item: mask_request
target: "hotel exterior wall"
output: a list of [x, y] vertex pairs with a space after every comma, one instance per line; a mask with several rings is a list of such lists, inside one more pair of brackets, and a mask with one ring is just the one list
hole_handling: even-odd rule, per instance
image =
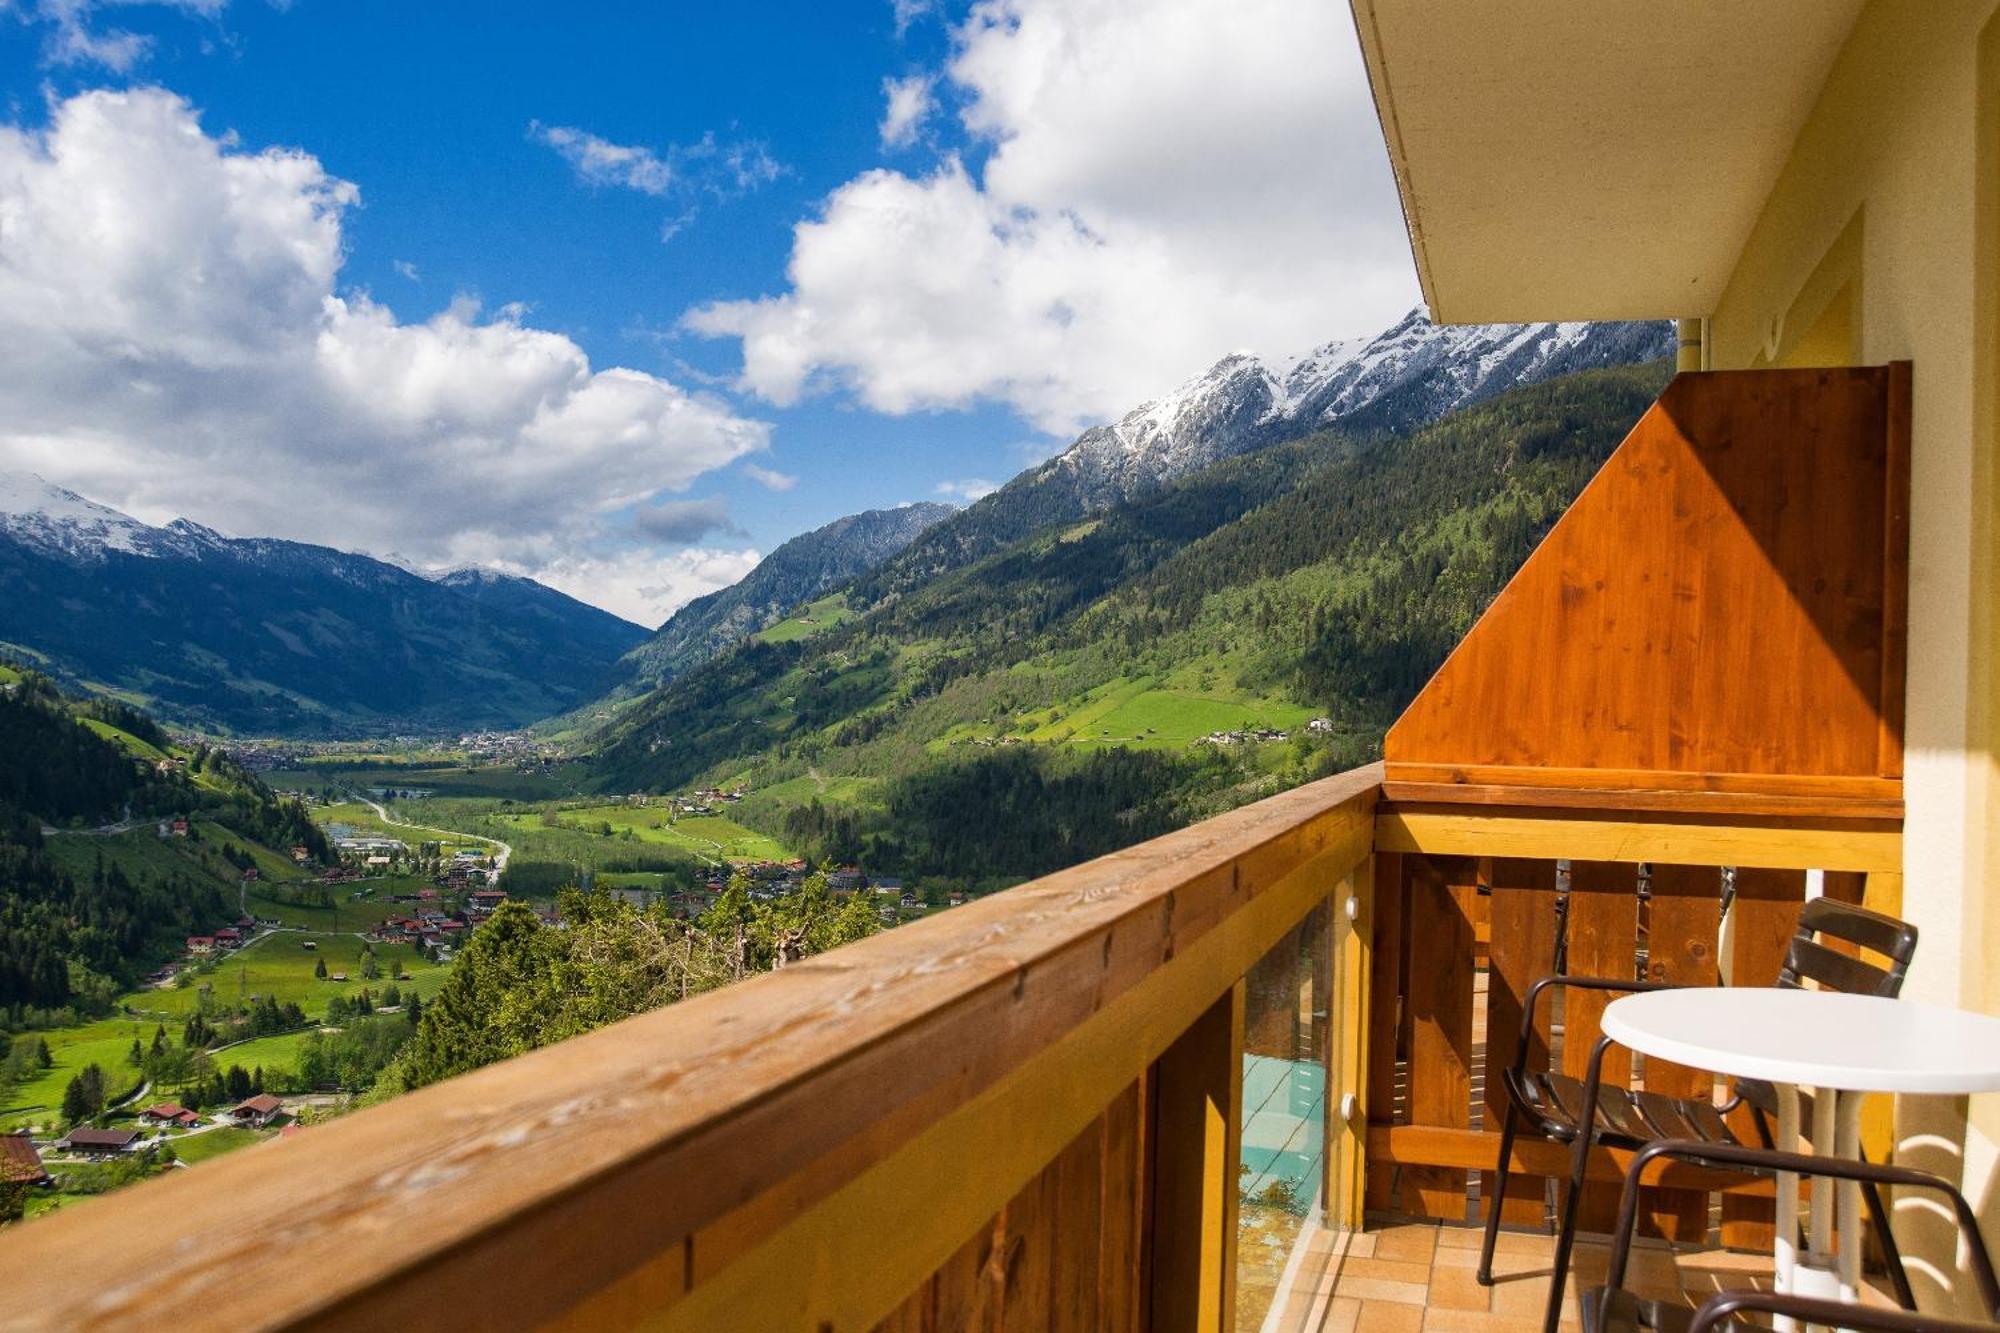
[[[1823, 362], [1914, 361], [1906, 782], [1906, 914], [1922, 928], [1925, 943], [1908, 989], [1912, 997], [2000, 1012], [2000, 852], [2000, 770], [1996, 770], [1996, 601], [2000, 595], [1993, 529], [2000, 496], [1995, 477], [2000, 247], [1994, 156], [2000, 134], [2000, 9], [1990, 0], [1874, 0], [1860, 16], [1711, 316], [1707, 345], [1712, 368]], [[1906, 1153], [1963, 1157], [1967, 1192], [2000, 1230], [2000, 1098], [1984, 1098], [1962, 1120], [1956, 1109], [1909, 1104], [1899, 1111]], [[1940, 1263], [1939, 1284], [1950, 1285], [1950, 1268], [1922, 1214], [1906, 1208], [1897, 1222]]]

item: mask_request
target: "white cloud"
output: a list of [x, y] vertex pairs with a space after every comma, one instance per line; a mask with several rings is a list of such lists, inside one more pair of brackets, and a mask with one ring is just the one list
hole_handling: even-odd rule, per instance
[[937, 6], [936, 0], [891, 0], [895, 31], [900, 38], [915, 22], [936, 10]]
[[969, 504], [999, 489], [998, 483], [979, 478], [942, 481], [935, 488], [937, 494]]
[[949, 68], [963, 130], [992, 149], [976, 170], [950, 155], [925, 174], [872, 170], [835, 189], [817, 216], [796, 226], [786, 293], [764, 299], [713, 303], [685, 316], [696, 332], [742, 339], [744, 385], [781, 405], [817, 389], [843, 387], [871, 408], [894, 413], [1002, 401], [1051, 434], [1114, 415], [1242, 346], [1280, 353], [1386, 326], [1417, 299], [1406, 239], [1348, 14], [1315, 0], [982, 0], [955, 31]]
[[882, 146], [887, 149], [906, 147], [915, 142], [935, 105], [933, 76], [918, 74], [899, 79], [885, 78], [882, 85], [885, 99], [885, 113], [878, 129]]
[[686, 602], [739, 581], [762, 559], [759, 551], [692, 548], [667, 554], [637, 550], [608, 554], [564, 554], [537, 565], [512, 565], [502, 560], [493, 566], [510, 572], [527, 573], [550, 586], [651, 629], [659, 626]]
[[570, 589], [602, 605], [638, 594], [616, 580], [643, 575], [654, 588], [680, 587], [646, 563], [686, 573], [686, 555], [603, 554], [620, 512], [767, 446], [770, 427], [659, 377], [624, 368], [595, 369], [573, 340], [526, 325], [518, 305], [486, 318], [468, 298], [417, 324], [363, 294], [341, 293], [342, 216], [360, 195], [301, 150], [251, 150], [202, 130], [191, 107], [167, 91], [87, 92], [55, 106], [44, 130], [0, 127], [0, 404], [0, 466], [26, 468], [153, 522], [183, 515], [232, 533], [281, 536], [376, 552], [398, 550], [425, 564], [490, 563], [524, 572], [559, 571]]
[[545, 126], [538, 121], [530, 123], [529, 137], [550, 147], [568, 162], [581, 180], [594, 186], [619, 186], [655, 196], [664, 196], [676, 178], [672, 166], [650, 148], [618, 144], [575, 127]]
[[696, 200], [729, 200], [749, 194], [784, 175], [786, 170], [759, 141], [720, 142], [711, 131], [693, 144], [670, 145], [662, 150], [616, 143], [576, 127], [548, 126], [536, 121], [529, 123], [528, 138], [553, 148], [573, 169], [579, 180], [594, 187], [619, 187], [684, 204], [678, 213], [663, 220], [658, 234], [662, 244], [669, 242], [699, 215]]
[[55, 66], [99, 66], [116, 73], [128, 73], [151, 53], [153, 39], [124, 29], [101, 27], [96, 21], [99, 9], [146, 7], [173, 10], [192, 17], [215, 18], [226, 8], [229, 0], [21, 0], [13, 4], [0, 0], [0, 17], [12, 13], [23, 22], [44, 27], [43, 63]]
[[407, 280], [413, 283], [421, 283], [421, 277], [418, 267], [410, 261], [398, 259], [392, 262], [396, 272]]
[[751, 479], [770, 490], [780, 492], [787, 492], [795, 488], [799, 480], [797, 476], [761, 466], [754, 463], [745, 463], [742, 468], [743, 473]]

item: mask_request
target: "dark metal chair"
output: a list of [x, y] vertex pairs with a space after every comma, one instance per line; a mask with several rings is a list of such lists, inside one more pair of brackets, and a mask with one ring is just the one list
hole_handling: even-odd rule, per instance
[[[1523, 1124], [1543, 1138], [1574, 1147], [1554, 1258], [1554, 1278], [1545, 1328], [1556, 1333], [1590, 1147], [1597, 1144], [1634, 1150], [1667, 1138], [1743, 1147], [1724, 1117], [1740, 1103], [1751, 1107], [1765, 1148], [1771, 1145], [1768, 1118], [1776, 1115], [1776, 1091], [1767, 1083], [1738, 1079], [1730, 1102], [1719, 1108], [1707, 1097], [1679, 1097], [1602, 1086], [1602, 1063], [1611, 1039], [1601, 1038], [1592, 1051], [1585, 1081], [1549, 1071], [1527, 1070], [1537, 1006], [1545, 992], [1557, 988], [1631, 993], [1675, 989], [1674, 984], [1556, 974], [1533, 983], [1523, 1003], [1522, 1028], [1513, 1065], [1500, 1073], [1508, 1102], [1477, 1275], [1480, 1284], [1492, 1285], [1492, 1263], [1515, 1137]], [[1916, 927], [1869, 909], [1822, 897], [1804, 903], [1776, 985], [1796, 989], [1810, 982], [1824, 989], [1888, 997], [1898, 995], [1917, 943]], [[1870, 1184], [1863, 1189], [1899, 1298], [1906, 1308], [1914, 1305], [1878, 1191]], [[1890, 960], [1887, 970], [1830, 947], [1828, 939], [1868, 949]], [[1802, 1114], [1810, 1114], [1809, 1098], [1801, 1096]]]
[[[1907, 1168], [1688, 1140], [1662, 1140], [1641, 1148], [1627, 1168], [1605, 1286], [1587, 1293], [1582, 1302], [1584, 1333], [1683, 1333], [1729, 1326], [1722, 1321], [1742, 1312], [1786, 1314], [1821, 1325], [1854, 1329], [1925, 1330], [1991, 1329], [2000, 1319], [2000, 1286], [1976, 1216], [1962, 1192], [1939, 1176]], [[1643, 1176], [1649, 1164], [1665, 1157], [1703, 1166], [1768, 1174], [1784, 1170], [1831, 1180], [1854, 1180], [1866, 1188], [1886, 1185], [1935, 1191], [1947, 1197], [1971, 1256], [1972, 1274], [1991, 1323], [1950, 1322], [1906, 1308], [1892, 1310], [1776, 1293], [1748, 1291], [1722, 1291], [1695, 1310], [1677, 1303], [1644, 1300], [1623, 1287], [1636, 1227]]]

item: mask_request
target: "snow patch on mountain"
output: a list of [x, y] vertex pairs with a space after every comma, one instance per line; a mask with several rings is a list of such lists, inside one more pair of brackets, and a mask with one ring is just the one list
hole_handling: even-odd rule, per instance
[[23, 544], [73, 559], [90, 559], [112, 550], [141, 554], [145, 536], [156, 530], [120, 512], [48, 482], [31, 472], [0, 472], [0, 532]]

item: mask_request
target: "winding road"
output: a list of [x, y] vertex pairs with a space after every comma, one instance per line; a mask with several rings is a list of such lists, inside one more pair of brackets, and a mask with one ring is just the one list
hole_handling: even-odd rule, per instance
[[513, 850], [508, 843], [495, 838], [454, 830], [426, 826], [397, 817], [383, 805], [361, 793], [349, 790], [347, 794], [355, 802], [368, 806], [384, 823], [394, 826], [439, 834], [448, 839], [468, 839], [495, 847], [499, 850], [494, 858], [494, 871], [496, 878], [505, 868]]

